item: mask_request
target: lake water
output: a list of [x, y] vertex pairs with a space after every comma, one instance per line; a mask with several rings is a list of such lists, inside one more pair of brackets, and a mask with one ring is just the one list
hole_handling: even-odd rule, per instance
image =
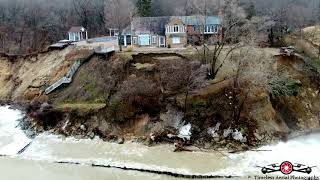
[[[215, 152], [211, 153], [201, 152], [189, 152], [177, 153], [173, 152], [173, 145], [162, 145], [150, 147], [135, 143], [126, 143], [122, 145], [105, 142], [97, 138], [93, 140], [78, 140], [74, 138], [65, 138], [47, 133], [41, 134], [32, 140], [26, 137], [22, 131], [17, 126], [17, 120], [23, 117], [23, 113], [18, 110], [13, 110], [7, 107], [0, 107], [0, 155], [4, 155], [0, 159], [0, 179], [11, 180], [20, 179], [41, 180], [45, 179], [70, 180], [80, 180], [131, 179], [175, 179], [170, 176], [134, 171], [130, 171], [113, 168], [104, 168], [92, 167], [91, 164], [119, 167], [133, 168], [171, 172], [189, 175], [197, 175], [242, 176], [236, 179], [247, 179], [249, 175], [254, 180], [254, 176], [258, 175], [262, 176], [261, 169], [255, 166], [264, 166], [275, 163], [279, 163], [286, 161], [303, 164], [310, 166], [318, 166], [311, 169], [314, 171], [309, 175], [320, 175], [320, 134], [313, 134], [297, 138], [285, 143], [280, 143], [273, 145], [262, 147], [258, 150], [270, 150], [255, 152], [251, 151], [238, 154], [229, 154], [225, 152]], [[77, 163], [79, 164], [58, 164], [57, 161]], [[31, 142], [31, 144], [20, 154], [17, 153]], [[294, 175], [307, 175], [305, 174], [297, 173]], [[280, 172], [273, 175], [281, 175]]]

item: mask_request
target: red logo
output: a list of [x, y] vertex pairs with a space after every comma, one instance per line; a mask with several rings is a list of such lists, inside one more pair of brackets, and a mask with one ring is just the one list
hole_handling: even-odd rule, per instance
[[291, 162], [286, 161], [284, 162], [280, 165], [281, 171], [283, 174], [287, 175], [292, 173], [293, 171], [293, 166]]

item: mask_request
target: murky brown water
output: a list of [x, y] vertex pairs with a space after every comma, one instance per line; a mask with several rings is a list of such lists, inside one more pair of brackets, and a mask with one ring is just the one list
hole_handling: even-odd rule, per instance
[[125, 171], [117, 169], [96, 168], [85, 166], [73, 165], [59, 164], [55, 164], [42, 161], [25, 160], [21, 159], [13, 158], [0, 158], [0, 166], [1, 172], [0, 174], [1, 180], [65, 180], [123, 180], [128, 179], [132, 180], [155, 179], [159, 179], [170, 180], [174, 178], [168, 176], [164, 176], [152, 174], [136, 172], [132, 171]]
[[143, 145], [135, 143], [126, 143], [121, 145], [113, 143], [104, 142], [98, 139], [92, 140], [76, 140], [73, 138], [62, 139], [57, 136], [43, 134], [37, 137], [33, 142], [33, 144], [20, 156], [30, 159], [42, 159], [66, 161], [72, 160], [77, 162], [92, 163], [105, 164], [119, 166], [133, 167], [137, 168], [163, 170], [189, 174], [191, 173], [204, 174], [209, 174], [219, 170], [223, 170], [226, 166], [225, 156], [219, 153], [204, 153], [200, 152], [190, 153], [177, 153], [173, 152], [174, 147], [171, 145], [163, 145], [151, 147], [147, 147]]

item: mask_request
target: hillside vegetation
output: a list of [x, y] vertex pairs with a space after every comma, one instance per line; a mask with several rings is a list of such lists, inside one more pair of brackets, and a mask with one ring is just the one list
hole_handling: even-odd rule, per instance
[[[319, 128], [318, 114], [320, 107], [318, 95], [319, 79], [318, 74], [312, 70], [304, 60], [298, 57], [290, 57], [276, 56], [277, 49], [243, 47], [233, 52], [225, 63], [214, 81], [207, 79], [203, 74], [203, 68], [197, 59], [186, 58], [183, 54], [165, 53], [160, 53], [116, 55], [110, 58], [95, 56], [91, 57], [84, 63], [76, 74], [73, 81], [69, 86], [62, 87], [47, 96], [42, 91], [58, 78], [63, 76], [73, 60], [86, 57], [91, 52], [79, 49], [69, 48], [59, 52], [55, 51], [39, 55], [32, 62], [29, 58], [10, 60], [4, 57], [1, 61], [7, 72], [26, 72], [20, 77], [22, 83], [12, 87], [11, 92], [5, 91], [7, 86], [0, 87], [1, 92], [8, 92], [0, 98], [31, 100], [31, 105], [28, 109], [28, 114], [32, 117], [31, 126], [39, 132], [52, 129], [57, 133], [91, 138], [97, 135], [106, 140], [113, 140], [118, 138], [135, 139], [149, 143], [167, 141], [170, 134], [176, 138], [190, 136], [190, 142], [200, 146], [209, 146], [213, 148], [244, 149], [255, 146], [286, 138], [290, 132]], [[1, 76], [1, 83], [6, 85], [14, 81], [13, 76]], [[181, 134], [183, 129], [190, 126], [190, 134]], [[45, 64], [49, 64], [47, 71], [39, 71]], [[39, 79], [43, 79], [41, 87], [34, 84]], [[53, 62], [60, 60], [59, 65], [53, 66]], [[40, 72], [34, 75], [33, 71]]]

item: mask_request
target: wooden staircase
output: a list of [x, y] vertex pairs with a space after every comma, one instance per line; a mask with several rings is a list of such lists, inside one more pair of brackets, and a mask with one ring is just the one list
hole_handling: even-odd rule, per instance
[[[82, 60], [76, 60], [66, 75], [53, 84], [45, 90], [45, 94], [49, 94], [61, 86], [65, 84], [70, 84], [72, 81], [75, 74], [78, 70], [82, 64], [86, 60], [80, 61]], [[85, 59], [90, 59], [90, 57], [94, 54], [107, 55], [115, 52], [115, 47], [113, 46], [100, 46], [96, 48], [95, 48], [92, 53], [88, 55]]]
[[45, 90], [45, 94], [49, 94], [64, 84], [70, 84], [72, 81], [73, 77], [77, 71], [80, 67], [81, 65], [81, 61], [79, 60], [75, 61], [74, 63], [68, 72], [66, 76], [63, 77], [49, 87]]

